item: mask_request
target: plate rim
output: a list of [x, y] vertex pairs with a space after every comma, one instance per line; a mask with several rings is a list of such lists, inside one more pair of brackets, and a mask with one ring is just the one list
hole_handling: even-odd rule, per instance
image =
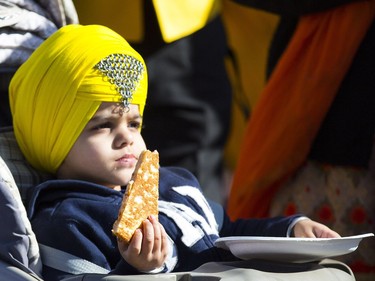
[[[317, 257], [317, 256], [327, 258], [338, 256], [350, 253], [354, 251], [358, 248], [359, 244], [363, 238], [371, 237], [374, 236], [374, 233], [366, 233], [362, 234], [344, 237], [332, 238], [320, 238], [278, 237], [256, 236], [231, 236], [218, 238], [215, 242], [215, 246], [229, 251], [235, 256], [244, 260], [248, 260], [252, 258], [243, 258], [243, 254], [237, 256], [236, 249], [230, 247], [236, 247], [240, 244], [249, 243], [249, 245], [258, 242], [262, 243], [267, 242], [273, 245], [282, 241], [283, 245], [281, 248], [285, 247], [285, 243], [289, 245], [289, 243], [303, 242], [305, 246], [312, 246], [316, 243], [316, 246], [324, 247], [325, 243], [329, 243], [336, 242], [331, 245], [334, 246], [349, 242], [353, 243], [353, 240], [355, 240], [355, 245], [349, 249], [344, 251], [343, 254], [328, 254], [311, 255], [311, 257]], [[255, 251], [253, 257], [258, 256], [262, 252]], [[269, 254], [266, 247], [264, 253], [267, 257]], [[286, 251], [281, 254], [290, 254], [295, 255], [295, 253], [290, 253]], [[302, 261], [293, 261], [296, 262], [304, 262]], [[315, 258], [311, 260], [316, 260]]]
[[298, 241], [298, 242], [302, 241], [303, 242], [313, 242], [336, 241], [341, 241], [361, 239], [369, 237], [375, 236], [374, 233], [365, 233], [363, 234], [334, 238], [318, 238], [296, 237], [283, 237], [261, 236], [233, 236], [221, 237], [216, 240], [215, 243], [226, 242], [242, 242], [251, 241], [249, 242], [258, 241], [262, 241], [291, 242], [293, 243]]

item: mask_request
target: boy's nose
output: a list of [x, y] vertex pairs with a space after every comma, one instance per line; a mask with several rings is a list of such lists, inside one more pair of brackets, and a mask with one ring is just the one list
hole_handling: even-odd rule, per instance
[[133, 136], [128, 127], [126, 126], [122, 126], [122, 127], [118, 129], [118, 131], [116, 135], [115, 143], [116, 147], [123, 147], [129, 145], [131, 145], [133, 142]]

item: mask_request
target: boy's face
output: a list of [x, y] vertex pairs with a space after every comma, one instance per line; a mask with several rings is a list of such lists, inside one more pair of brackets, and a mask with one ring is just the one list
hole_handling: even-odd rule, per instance
[[131, 177], [140, 154], [146, 147], [145, 143], [140, 133], [140, 127], [142, 122], [142, 118], [139, 112], [138, 105], [131, 104], [129, 110], [125, 109], [116, 103], [103, 102], [93, 117], [88, 123], [70, 151], [68, 155], [60, 167], [57, 174], [58, 178], [67, 179], [76, 179], [89, 181], [109, 187], [117, 190], [128, 183]]

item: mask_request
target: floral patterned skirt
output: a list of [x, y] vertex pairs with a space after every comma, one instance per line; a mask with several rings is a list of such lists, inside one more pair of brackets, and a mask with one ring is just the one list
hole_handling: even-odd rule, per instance
[[[342, 236], [348, 236], [361, 234], [370, 232], [375, 233], [375, 158], [374, 152], [369, 169], [362, 169], [351, 167], [334, 166], [310, 161], [305, 164], [286, 185], [281, 188], [274, 198], [271, 209], [270, 215], [274, 216], [282, 214], [287, 215], [298, 213], [302, 213], [311, 218], [328, 226], [339, 233]], [[334, 258], [344, 262], [350, 266], [356, 276], [361, 276], [360, 280], [375, 280], [375, 237], [370, 237], [362, 240], [358, 248], [355, 252], [340, 257]]]

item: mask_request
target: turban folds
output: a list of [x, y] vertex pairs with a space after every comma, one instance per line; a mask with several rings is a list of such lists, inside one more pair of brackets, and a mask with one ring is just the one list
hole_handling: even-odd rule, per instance
[[[138, 104], [142, 116], [147, 94], [147, 71], [142, 57], [117, 33], [106, 27], [98, 25], [66, 25], [60, 29], [39, 46], [25, 63], [18, 70], [12, 79], [9, 89], [9, 97], [13, 120], [14, 131], [18, 144], [29, 163], [36, 169], [50, 173], [55, 173], [69, 152], [85, 126], [95, 113], [102, 102], [120, 102], [124, 100], [119, 89], [122, 85], [108, 78], [104, 72], [97, 69], [98, 63], [114, 54], [131, 59], [143, 67], [137, 81], [129, 81], [134, 84], [131, 90], [130, 104]], [[122, 83], [127, 84], [129, 79]]]

